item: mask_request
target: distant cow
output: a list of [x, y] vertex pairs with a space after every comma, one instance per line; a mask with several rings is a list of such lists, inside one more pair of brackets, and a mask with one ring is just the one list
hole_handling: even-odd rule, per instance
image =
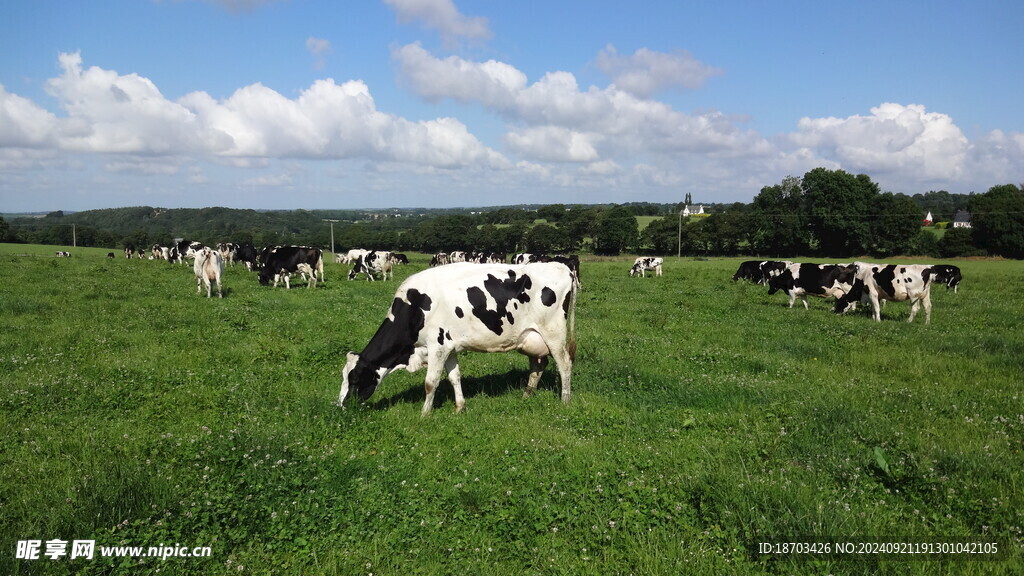
[[229, 243], [217, 243], [217, 249], [221, 254], [223, 261], [233, 266], [237, 249], [237, 245], [229, 242]]
[[448, 254], [443, 252], [439, 252], [433, 256], [429, 265], [431, 267], [439, 266], [449, 264], [449, 258]]
[[629, 276], [640, 275], [644, 278], [646, 270], [653, 270], [656, 276], [662, 276], [663, 259], [659, 257], [638, 257], [635, 261], [629, 272]]
[[110, 259], [114, 259], [115, 258], [115, 254], [112, 252], [108, 252], [106, 256], [106, 257]]
[[912, 322], [922, 304], [925, 311], [925, 324], [929, 324], [931, 312], [930, 291], [933, 267], [925, 265], [873, 265], [861, 267], [856, 276], [856, 280], [850, 291], [836, 302], [834, 311], [841, 314], [853, 309], [853, 305], [864, 298], [870, 302], [873, 318], [880, 322], [880, 307], [883, 302], [889, 300], [900, 302], [909, 300], [912, 305], [908, 322]]
[[[298, 273], [298, 264], [303, 263], [308, 264], [315, 274], [319, 275], [319, 280], [323, 282], [323, 266], [322, 249], [302, 246], [278, 246], [265, 251], [263, 257], [265, 261], [258, 278], [260, 285], [269, 285], [273, 279], [275, 288], [282, 274]], [[286, 287], [288, 282], [286, 277]]]
[[205, 285], [207, 293], [207, 298], [211, 297], [212, 284], [216, 284], [218, 297], [222, 298], [222, 289], [221, 280], [223, 272], [223, 261], [219, 252], [208, 247], [204, 247], [194, 254], [194, 262], [193, 267], [197, 283], [197, 294], [201, 294], [201, 288]]
[[251, 271], [257, 268], [257, 253], [254, 245], [250, 242], [245, 242], [236, 245], [235, 252], [235, 259], [245, 264], [246, 268]]
[[67, 251], [56, 251], [55, 253], [56, 257], [71, 257], [71, 253]]
[[769, 278], [768, 283], [770, 296], [781, 290], [789, 296], [789, 307], [792, 308], [797, 296], [802, 299], [805, 309], [808, 309], [807, 295], [810, 294], [825, 298], [840, 298], [850, 290], [857, 274], [857, 266], [853, 264], [840, 265], [830, 264], [794, 263], [789, 266], [779, 275]]
[[957, 293], [959, 283], [962, 279], [961, 271], [959, 267], [952, 265], [936, 265], [932, 267], [933, 277], [933, 281], [937, 284], [945, 284], [947, 291], [951, 288]]
[[347, 276], [349, 280], [355, 279], [360, 273], [364, 273], [369, 281], [375, 280], [374, 275], [381, 275], [383, 280], [387, 280], [389, 276], [393, 279], [393, 267], [394, 261], [391, 253], [387, 251], [371, 251], [358, 257], [352, 269]]
[[428, 269], [408, 277], [397, 290], [387, 317], [361, 353], [349, 352], [343, 372], [339, 401], [341, 406], [354, 388], [361, 402], [369, 398], [386, 375], [399, 368], [414, 372], [426, 365], [424, 417], [431, 412], [435, 392], [443, 374], [447, 374], [455, 393], [456, 411], [461, 411], [465, 405], [457, 356], [460, 351], [497, 352], [517, 351], [530, 357], [530, 374], [525, 395], [531, 395], [536, 389], [550, 354], [555, 360], [562, 381], [561, 398], [567, 404], [571, 393], [571, 374], [575, 353], [574, 317], [578, 286], [567, 267], [556, 263], [544, 263], [519, 266], [512, 265], [463, 263]]

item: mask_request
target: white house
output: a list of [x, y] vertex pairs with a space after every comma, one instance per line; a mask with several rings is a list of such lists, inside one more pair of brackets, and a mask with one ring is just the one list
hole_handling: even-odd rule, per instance
[[704, 214], [704, 210], [702, 205], [698, 205], [695, 209], [691, 209], [691, 205], [688, 205], [683, 208], [682, 215], [683, 217], [687, 217], [693, 215]]
[[956, 212], [953, 223], [953, 228], [971, 228], [971, 213], [961, 210]]

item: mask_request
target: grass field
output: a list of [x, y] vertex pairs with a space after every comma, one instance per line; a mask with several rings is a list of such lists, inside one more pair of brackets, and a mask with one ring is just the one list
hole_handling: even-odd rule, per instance
[[[905, 323], [910, 306], [889, 303], [879, 324], [862, 315], [834, 316], [825, 301], [787, 310], [785, 296], [730, 279], [740, 260], [667, 259], [664, 277], [629, 278], [630, 258], [584, 262], [577, 316], [578, 350], [570, 405], [560, 403], [555, 369], [548, 369], [537, 396], [522, 398], [528, 362], [518, 354], [466, 354], [461, 360], [467, 411], [457, 415], [446, 383], [430, 418], [421, 418], [423, 372], [389, 375], [366, 406], [335, 406], [346, 351], [362, 349], [383, 319], [398, 282], [347, 282], [340, 264], [328, 264], [327, 282], [314, 290], [261, 287], [241, 266], [226, 270], [224, 299], [197, 297], [189, 266], [105, 257], [107, 250], [71, 249], [73, 258], [53, 258], [56, 247], [0, 245], [0, 574], [649, 574], [1021, 574], [1024, 536], [1024, 413], [1021, 383], [1024, 372], [1024, 262], [958, 261], [965, 275], [959, 293], [934, 290], [932, 325]], [[919, 555], [839, 552], [842, 543], [901, 543], [997, 546], [998, 554]], [[99, 546], [210, 546], [209, 558], [100, 558]], [[45, 541], [95, 540], [94, 559], [47, 558]], [[15, 559], [18, 540], [43, 540], [40, 560]], [[760, 543], [818, 543], [775, 555], [761, 553]], [[426, 266], [429, 257], [420, 254], [395, 274], [399, 280]]]

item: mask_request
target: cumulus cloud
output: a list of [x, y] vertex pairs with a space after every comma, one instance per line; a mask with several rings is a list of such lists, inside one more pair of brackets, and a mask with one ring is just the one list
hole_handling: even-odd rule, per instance
[[436, 101], [447, 98], [462, 102], [475, 102], [533, 130], [520, 130], [509, 135], [505, 142], [520, 153], [533, 158], [552, 158], [554, 128], [560, 128], [565, 133], [587, 134], [587, 141], [597, 155], [604, 155], [603, 147], [609, 152], [630, 153], [647, 152], [662, 154], [682, 151], [732, 155], [750, 153], [763, 154], [771, 147], [763, 138], [740, 126], [731, 118], [717, 111], [709, 111], [693, 115], [679, 112], [664, 103], [638, 97], [613, 85], [603, 89], [597, 87], [581, 88], [573, 74], [562, 71], [549, 72], [531, 85], [524, 74], [510, 65], [494, 61], [480, 63], [453, 56], [442, 59], [435, 57], [416, 43], [393, 50], [393, 57], [398, 63], [403, 79], [413, 91], [425, 98]]
[[508, 148], [524, 157], [537, 160], [563, 162], [591, 162], [598, 159], [598, 154], [591, 141], [591, 136], [560, 127], [554, 126], [540, 126], [518, 131], [509, 132], [505, 137], [505, 143]]
[[846, 118], [804, 118], [799, 121], [798, 130], [792, 137], [793, 143], [816, 150], [825, 157], [832, 158], [848, 169], [869, 174], [894, 173], [912, 173], [924, 180], [957, 180], [963, 176], [969, 150], [969, 141], [948, 115], [926, 111], [925, 106], [913, 104], [884, 103], [873, 108], [868, 116], [857, 115]]
[[648, 98], [653, 94], [663, 89], [677, 86], [692, 90], [702, 87], [708, 78], [722, 74], [722, 70], [703, 64], [687, 51], [679, 50], [669, 53], [653, 51], [646, 48], [639, 49], [631, 56], [620, 56], [613, 45], [609, 45], [598, 54], [596, 63], [598, 68], [611, 78], [616, 87], [641, 98]]
[[319, 80], [292, 99], [258, 83], [240, 88], [226, 99], [217, 100], [204, 92], [193, 92], [175, 101], [165, 98], [151, 81], [135, 74], [123, 75], [96, 67], [84, 68], [80, 54], [60, 54], [61, 75], [46, 82], [47, 91], [56, 98], [67, 116], [60, 119], [25, 99], [0, 89], [0, 120], [0, 141], [0, 145], [24, 147], [51, 145], [63, 150], [155, 156], [200, 155], [227, 158], [308, 158], [327, 159], [358, 158], [437, 166], [448, 169], [480, 164], [501, 169], [511, 164], [497, 152], [485, 146], [457, 119], [447, 118], [415, 122], [379, 111], [366, 83], [351, 80], [338, 85], [331, 79]]
[[385, 0], [385, 3], [394, 9], [400, 22], [404, 23], [413, 22], [419, 22], [424, 26], [438, 32], [445, 43], [450, 45], [460, 38], [476, 40], [485, 40], [491, 37], [487, 19], [482, 17], [468, 17], [460, 13], [451, 0]]
[[54, 144], [55, 129], [58, 123], [56, 116], [36, 105], [31, 101], [18, 95], [7, 92], [3, 85], [0, 85], [0, 147], [36, 148]]

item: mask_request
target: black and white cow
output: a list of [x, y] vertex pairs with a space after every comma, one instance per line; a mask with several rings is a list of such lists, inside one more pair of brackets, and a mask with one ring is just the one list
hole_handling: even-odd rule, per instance
[[56, 257], [71, 257], [71, 253], [68, 251], [56, 251], [55, 254]]
[[387, 280], [389, 276], [393, 279], [393, 269], [394, 261], [391, 252], [387, 251], [371, 251], [358, 257], [351, 271], [349, 272], [348, 279], [353, 280], [361, 273], [365, 274], [368, 281], [373, 281], [375, 275], [381, 275], [383, 280]]
[[931, 312], [930, 289], [933, 282], [933, 267], [928, 265], [868, 265], [860, 267], [850, 291], [837, 301], [834, 308], [835, 313], [843, 314], [853, 309], [855, 304], [863, 299], [870, 301], [873, 319], [880, 322], [880, 312], [881, 304], [888, 300], [900, 302], [909, 300], [912, 305], [908, 322], [912, 322], [922, 304], [925, 311], [925, 324], [929, 324]]
[[448, 254], [443, 252], [439, 252], [433, 256], [429, 265], [431, 267], [442, 266], [450, 263]]
[[223, 273], [223, 260], [219, 251], [206, 247], [204, 247], [194, 253], [194, 259], [193, 268], [197, 283], [197, 294], [201, 294], [201, 288], [205, 285], [207, 293], [207, 298], [211, 298], [212, 284], [216, 284], [218, 297], [222, 298], [222, 285], [221, 281]]
[[257, 252], [254, 246], [251, 242], [244, 242], [236, 245], [234, 258], [245, 265], [247, 269], [251, 271], [258, 268], [257, 263]]
[[662, 276], [663, 259], [659, 257], [638, 257], [635, 261], [629, 272], [629, 276], [640, 275], [644, 278], [646, 270], [653, 270], [656, 276]]
[[540, 262], [541, 260], [539, 255], [535, 255], [531, 253], [517, 253], [512, 258], [512, 264], [516, 264], [518, 265], [531, 263], [536, 262]]
[[113, 259], [115, 258], [115, 254], [112, 252], [108, 252], [106, 256], [109, 259]]
[[840, 298], [850, 290], [857, 274], [857, 266], [853, 264], [828, 264], [794, 263], [789, 266], [779, 275], [772, 277], [768, 280], [769, 294], [774, 294], [781, 290], [789, 296], [789, 307], [792, 308], [797, 296], [802, 299], [805, 309], [809, 308], [807, 300], [807, 294], [814, 295], [825, 298]]
[[959, 267], [952, 265], [936, 265], [932, 267], [933, 277], [933, 282], [937, 284], [945, 284], [947, 291], [951, 288], [957, 293], [959, 283], [962, 279], [961, 271]]
[[764, 285], [768, 284], [769, 280], [773, 277], [777, 276], [784, 272], [794, 262], [788, 261], [782, 261], [768, 260], [760, 263], [760, 268], [762, 277], [760, 283]]
[[549, 356], [554, 358], [561, 380], [561, 399], [567, 403], [571, 394], [571, 374], [576, 348], [574, 327], [575, 305], [579, 286], [567, 266], [557, 263], [543, 263], [524, 265], [478, 264], [462, 263], [424, 270], [407, 278], [397, 290], [387, 317], [361, 353], [349, 352], [343, 372], [338, 405], [342, 405], [353, 389], [362, 402], [369, 398], [386, 375], [402, 367], [413, 373], [426, 365], [424, 417], [431, 412], [435, 392], [443, 375], [447, 374], [455, 393], [456, 411], [461, 411], [465, 404], [457, 355], [460, 351], [495, 352], [518, 351], [530, 358], [530, 374], [525, 395], [535, 392]]
[[219, 251], [224, 262], [234, 266], [234, 260], [238, 246], [233, 243], [222, 243], [217, 243], [217, 250]]
[[[298, 265], [303, 262], [310, 266], [314, 274], [319, 275], [319, 281], [323, 282], [323, 266], [322, 249], [303, 246], [278, 246], [269, 249], [263, 254], [264, 264], [259, 274], [258, 280], [261, 285], [269, 285], [272, 279], [275, 287], [284, 274], [299, 273]], [[287, 287], [288, 283], [287, 277], [284, 277]]]
[[736, 272], [732, 277], [732, 281], [735, 282], [741, 279], [748, 280], [760, 284], [763, 280], [763, 274], [761, 266], [764, 262], [760, 261], [743, 261], [740, 265]]

